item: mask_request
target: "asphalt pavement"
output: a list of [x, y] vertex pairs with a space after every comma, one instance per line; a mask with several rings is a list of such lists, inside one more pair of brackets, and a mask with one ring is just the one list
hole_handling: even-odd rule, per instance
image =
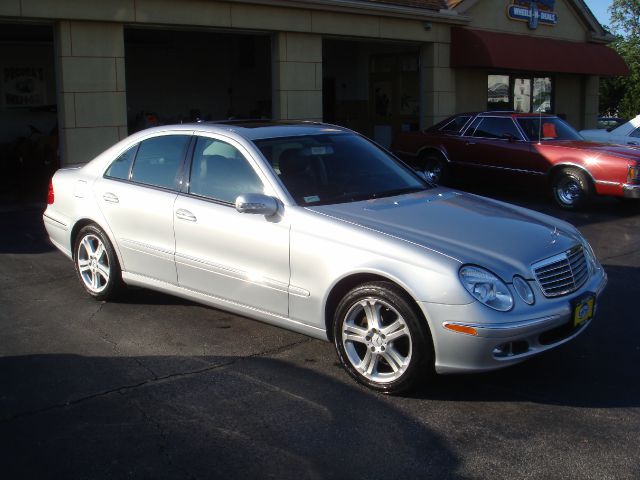
[[501, 192], [501, 198], [555, 215], [574, 223], [587, 236], [609, 276], [609, 285], [599, 304], [597, 317], [585, 333], [570, 343], [517, 366], [487, 374], [436, 377], [408, 396], [392, 397], [376, 394], [354, 383], [339, 365], [332, 345], [248, 319], [147, 290], [131, 289], [119, 303], [96, 302], [83, 292], [70, 261], [48, 243], [36, 205], [0, 209], [0, 476], [7, 479], [86, 478], [214, 479], [219, 478], [337, 479], [452, 478], [619, 479], [640, 477], [640, 204], [602, 199], [584, 213], [561, 212], [543, 198], [516, 192]]

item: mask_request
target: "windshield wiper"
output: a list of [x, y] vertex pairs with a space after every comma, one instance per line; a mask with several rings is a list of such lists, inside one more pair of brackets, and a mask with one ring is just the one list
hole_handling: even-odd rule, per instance
[[424, 187], [405, 187], [403, 188], [395, 189], [382, 192], [376, 192], [372, 194], [372, 198], [380, 198], [393, 196], [412, 193], [416, 193], [428, 189]]

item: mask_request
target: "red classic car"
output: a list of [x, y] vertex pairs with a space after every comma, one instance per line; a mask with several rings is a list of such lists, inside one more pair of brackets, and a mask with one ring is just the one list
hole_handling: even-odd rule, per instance
[[459, 113], [422, 132], [408, 132], [400, 134], [393, 143], [392, 150], [426, 175], [434, 183], [446, 182], [447, 178], [476, 175], [483, 172], [510, 182], [532, 181], [550, 188], [557, 203], [563, 208], [574, 209], [585, 206], [593, 195], [606, 195], [640, 199], [640, 148], [588, 142], [583, 139], [578, 132], [560, 118], [547, 114], [522, 114], [510, 112]]

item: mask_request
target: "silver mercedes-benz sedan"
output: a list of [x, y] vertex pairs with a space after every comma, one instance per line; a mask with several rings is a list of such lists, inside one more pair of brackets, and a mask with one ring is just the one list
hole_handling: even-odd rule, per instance
[[321, 339], [332, 341], [348, 373], [361, 383], [381, 392], [401, 392], [427, 377], [431, 370], [441, 373], [484, 371], [510, 365], [570, 340], [582, 332], [592, 320], [607, 277], [588, 243], [571, 224], [527, 209], [429, 184], [397, 159], [367, 139], [347, 129], [318, 123], [237, 122], [167, 126], [141, 131], [121, 141], [82, 167], [60, 169], [53, 177], [44, 222], [52, 242], [74, 262], [81, 283], [88, 294], [101, 301], [115, 297], [126, 284], [147, 287], [214, 306]]

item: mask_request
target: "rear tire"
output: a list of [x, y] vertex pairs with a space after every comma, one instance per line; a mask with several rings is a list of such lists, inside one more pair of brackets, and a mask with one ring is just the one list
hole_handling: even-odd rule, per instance
[[81, 229], [76, 237], [74, 248], [74, 260], [75, 268], [81, 283], [88, 294], [97, 300], [107, 300], [115, 298], [124, 288], [121, 271], [116, 254], [110, 241], [105, 233], [95, 225], [87, 225]]
[[555, 174], [552, 179], [552, 193], [555, 201], [561, 208], [569, 210], [575, 210], [583, 208], [589, 203], [593, 195], [593, 189], [589, 178], [584, 172], [576, 168], [566, 168]]
[[425, 321], [413, 301], [401, 289], [389, 282], [371, 282], [354, 288], [340, 301], [335, 312], [333, 326], [333, 337], [338, 356], [346, 370], [356, 381], [378, 392], [396, 394], [412, 388], [432, 373], [433, 359], [433, 351], [430, 333]]

